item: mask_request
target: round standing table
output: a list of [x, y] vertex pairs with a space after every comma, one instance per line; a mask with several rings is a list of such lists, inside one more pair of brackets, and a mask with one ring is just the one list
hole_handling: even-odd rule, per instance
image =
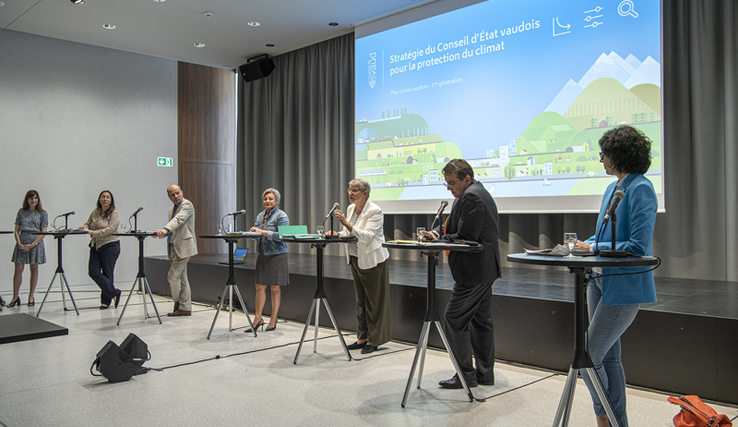
[[32, 232], [32, 234], [41, 235], [52, 235], [57, 241], [58, 250], [57, 251], [57, 268], [48, 287], [38, 311], [35, 317], [39, 317], [54, 281], [58, 276], [60, 279], [61, 292], [64, 310], [65, 311], [70, 311], [72, 310], [67, 308], [64, 290], [65, 286], [74, 307], [74, 311], [79, 315], [79, 311], [77, 307], [71, 291], [64, 271], [62, 262], [63, 258], [63, 238], [69, 235], [89, 235], [85, 230], [64, 229], [64, 230], [41, 232]]
[[148, 295], [157, 317], [161, 325], [162, 321], [154, 301], [150, 287], [144, 271], [144, 241], [147, 237], [156, 235], [156, 233], [152, 231], [131, 231], [126, 233], [112, 233], [116, 236], [128, 236], [137, 237], [139, 244], [139, 252], [138, 261], [139, 267], [138, 272], [120, 315], [117, 324], [119, 326], [123, 316], [128, 305], [133, 292], [137, 285], [140, 291], [143, 292], [144, 319], [153, 318], [153, 316], [149, 316], [146, 303], [146, 295]]
[[243, 233], [237, 233], [222, 235], [204, 235], [198, 236], [199, 238], [216, 239], [223, 239], [228, 243], [229, 253], [228, 263], [229, 267], [229, 276], [220, 299], [218, 305], [214, 319], [206, 339], [209, 340], [223, 303], [227, 290], [229, 293], [229, 333], [235, 329], [232, 326], [233, 302], [233, 293], [234, 289], [239, 300], [255, 338], [257, 334], [245, 304], [235, 281], [234, 260], [235, 245], [238, 240], [242, 238], [259, 238], [263, 236], [258, 232], [245, 232]]
[[356, 237], [348, 237], [309, 239], [289, 238], [285, 237], [280, 240], [290, 243], [300, 243], [311, 244], [312, 247], [317, 249], [317, 266], [316, 283], [317, 289], [310, 309], [296, 354], [293, 363], [296, 364], [300, 354], [313, 312], [315, 312], [315, 324], [313, 346], [313, 352], [317, 353], [317, 338], [319, 323], [319, 314], [321, 301], [324, 303], [328, 314], [332, 322], [341, 344], [350, 362], [352, 358], [345, 343], [345, 341], [328, 302], [327, 296], [324, 290], [324, 266], [323, 259], [325, 247], [331, 243], [346, 243], [358, 241]]
[[471, 402], [474, 398], [448, 342], [444, 331], [440, 323], [440, 317], [437, 311], [435, 296], [436, 275], [435, 271], [438, 264], [438, 255], [443, 251], [479, 252], [483, 249], [483, 245], [472, 246], [464, 244], [438, 243], [424, 243], [408, 244], [384, 243], [383, 246], [388, 248], [420, 251], [420, 255], [428, 257], [427, 284], [427, 304], [424, 322], [418, 342], [415, 356], [413, 362], [401, 405], [405, 407], [419, 358], [420, 364], [418, 371], [418, 381], [417, 388], [420, 388], [427, 344], [431, 324], [435, 325], [442, 339], [457, 374]]
[[568, 426], [575, 389], [577, 376], [580, 370], [585, 370], [591, 379], [610, 421], [613, 426], [619, 427], [621, 424], [598, 376], [585, 346], [586, 325], [588, 321], [585, 296], [587, 283], [586, 274], [593, 267], [629, 267], [652, 266], [658, 264], [658, 258], [629, 256], [621, 258], [612, 258], [597, 256], [576, 257], [572, 258], [540, 255], [530, 255], [521, 253], [508, 255], [506, 260], [516, 263], [567, 267], [575, 276], [575, 350], [574, 357], [557, 410], [553, 426]]

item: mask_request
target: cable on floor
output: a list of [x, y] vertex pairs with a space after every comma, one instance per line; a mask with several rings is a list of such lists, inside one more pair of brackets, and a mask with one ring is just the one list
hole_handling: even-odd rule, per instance
[[[194, 361], [158, 368], [147, 368], [145, 369], [161, 372], [165, 370], [199, 363], [209, 361], [223, 359], [231, 357], [254, 353], [280, 348], [282, 348], [301, 343], [298, 341], [273, 346], [236, 353], [225, 355], [218, 355], [211, 357]], [[318, 338], [320, 340], [337, 337], [337, 334]], [[304, 343], [309, 342], [313, 340], [305, 340]]]
[[475, 398], [476, 401], [480, 402], [484, 402], [488, 400], [517, 390], [534, 384], [551, 378], [556, 376], [563, 375], [558, 373], [554, 373], [546, 377], [541, 378], [536, 380], [502, 392], [483, 398]]

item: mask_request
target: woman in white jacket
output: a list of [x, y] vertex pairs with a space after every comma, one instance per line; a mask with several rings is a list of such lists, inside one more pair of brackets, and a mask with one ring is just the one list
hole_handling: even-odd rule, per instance
[[356, 292], [357, 316], [358, 324], [356, 341], [347, 347], [352, 350], [362, 348], [362, 354], [370, 353], [391, 339], [391, 326], [389, 272], [386, 261], [389, 257], [389, 251], [381, 245], [384, 241], [383, 225], [384, 219], [382, 210], [379, 206], [368, 200], [371, 187], [367, 181], [360, 179], [350, 180], [348, 192], [350, 204], [346, 214], [339, 210], [335, 210], [335, 217], [340, 221], [344, 228], [340, 235], [344, 237], [355, 236], [358, 242], [345, 244], [348, 265], [350, 264]]

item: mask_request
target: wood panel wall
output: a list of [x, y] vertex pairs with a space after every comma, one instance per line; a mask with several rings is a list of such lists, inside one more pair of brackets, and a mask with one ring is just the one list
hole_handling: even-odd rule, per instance
[[[186, 198], [192, 201], [196, 211], [196, 232], [198, 236], [215, 234], [223, 216], [235, 209], [236, 202], [235, 195], [235, 130], [236, 120], [235, 103], [236, 91], [235, 84], [237, 75], [233, 71], [179, 62], [178, 67], [178, 169], [179, 183]], [[224, 241], [213, 239], [198, 239], [198, 252], [203, 253], [224, 253], [228, 250]], [[225, 221], [231, 221], [229, 216]]]

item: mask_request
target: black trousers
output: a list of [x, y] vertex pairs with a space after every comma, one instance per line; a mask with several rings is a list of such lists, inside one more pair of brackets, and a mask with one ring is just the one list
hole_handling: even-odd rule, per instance
[[89, 266], [89, 275], [101, 289], [101, 304], [110, 305], [112, 301], [121, 291], [115, 288], [114, 275], [114, 270], [116, 262], [120, 254], [120, 242], [116, 241], [104, 245], [98, 249], [91, 247], [88, 268]]
[[[450, 347], [467, 381], [494, 381], [494, 331], [491, 301], [492, 293], [492, 283], [473, 285], [464, 285], [456, 282], [445, 312], [445, 330]], [[476, 369], [472, 362], [472, 354], [476, 363]]]

